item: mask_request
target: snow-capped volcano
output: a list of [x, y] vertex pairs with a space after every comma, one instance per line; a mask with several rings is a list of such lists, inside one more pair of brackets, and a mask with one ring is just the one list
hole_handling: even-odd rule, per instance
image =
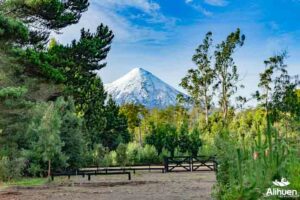
[[104, 85], [105, 89], [112, 98], [120, 105], [127, 103], [141, 104], [148, 108], [164, 108], [171, 105], [175, 105], [177, 96], [180, 92], [175, 89], [171, 86], [161, 80], [157, 77], [151, 73], [141, 68], [135, 68], [125, 75], [117, 80], [111, 83]]

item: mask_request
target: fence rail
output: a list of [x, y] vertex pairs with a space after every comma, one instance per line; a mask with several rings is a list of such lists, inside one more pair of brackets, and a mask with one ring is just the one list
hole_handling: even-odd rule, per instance
[[165, 157], [164, 160], [164, 166], [165, 172], [170, 172], [189, 171], [217, 171], [217, 163], [215, 157], [216, 156], [194, 156], [196, 157], [190, 156], [181, 156], [177, 157]]

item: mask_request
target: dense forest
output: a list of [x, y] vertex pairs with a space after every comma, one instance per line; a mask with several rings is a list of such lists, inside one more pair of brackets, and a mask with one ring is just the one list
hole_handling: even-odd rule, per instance
[[[282, 52], [263, 61], [257, 91], [250, 99], [237, 95], [243, 87], [240, 83], [238, 68], [234, 61], [234, 53], [245, 44], [246, 38], [239, 29], [231, 33], [221, 43], [213, 44], [213, 34], [208, 32], [192, 58], [195, 67], [187, 71], [186, 76], [182, 78], [180, 85], [189, 96], [178, 96], [178, 104], [164, 109], [148, 109], [141, 105], [129, 104], [119, 105], [105, 92], [101, 77], [97, 76], [96, 72], [107, 66], [105, 60], [110, 50], [114, 35], [107, 25], [99, 24], [95, 32], [82, 28], [80, 38], [66, 45], [58, 43], [54, 38], [50, 38], [50, 34], [79, 21], [82, 13], [88, 9], [89, 4], [88, 0], [52, 0], [48, 1], [38, 0], [34, 1], [0, 0], [0, 181], [9, 181], [25, 176], [50, 176], [52, 171], [70, 170], [88, 166], [118, 166], [163, 163], [163, 156], [197, 155], [216, 155], [218, 163], [217, 182], [212, 193], [215, 199], [260, 199], [273, 180], [285, 177], [289, 180], [291, 188], [300, 190], [300, 136], [300, 94], [298, 77], [289, 74], [286, 62], [287, 52]], [[247, 102], [256, 100], [257, 105], [250, 108], [245, 106]]]

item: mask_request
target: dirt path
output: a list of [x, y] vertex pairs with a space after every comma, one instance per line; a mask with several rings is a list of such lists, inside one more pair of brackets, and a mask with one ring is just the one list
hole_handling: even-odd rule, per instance
[[73, 177], [70, 182], [66, 179], [58, 180], [55, 183], [48, 186], [24, 188], [10, 188], [0, 192], [0, 199], [3, 200], [141, 200], [193, 200], [191, 199], [204, 200], [211, 199], [210, 195], [212, 186], [215, 182], [215, 176], [213, 172], [195, 172], [191, 173], [187, 172], [183, 173], [168, 173], [164, 174], [160, 173], [153, 173], [141, 172], [132, 176], [132, 180], [127, 182], [127, 176], [120, 175], [107, 177], [103, 176], [92, 177], [90, 182], [80, 177]]

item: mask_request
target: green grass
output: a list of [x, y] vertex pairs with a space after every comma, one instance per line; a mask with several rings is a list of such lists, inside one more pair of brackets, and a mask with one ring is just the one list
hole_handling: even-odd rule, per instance
[[40, 186], [45, 184], [48, 183], [48, 179], [46, 178], [22, 178], [22, 179], [9, 182], [3, 183], [3, 185], [0, 185], [0, 188], [6, 188], [12, 186], [28, 186], [26, 187], [33, 186]]

